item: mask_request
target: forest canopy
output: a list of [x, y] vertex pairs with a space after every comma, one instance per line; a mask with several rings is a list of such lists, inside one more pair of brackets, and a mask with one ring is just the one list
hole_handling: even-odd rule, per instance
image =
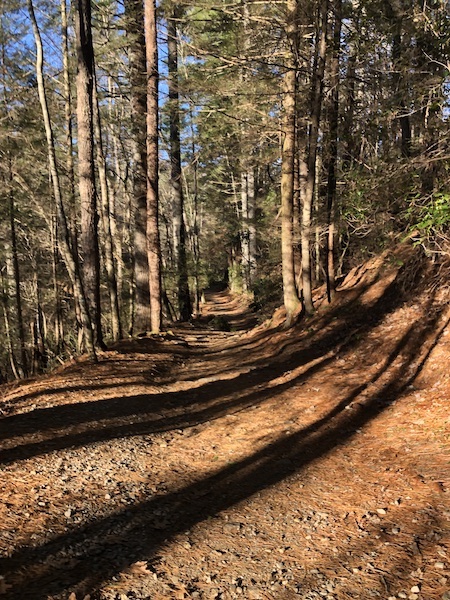
[[386, 247], [393, 240], [408, 236], [436, 261], [448, 259], [450, 212], [449, 162], [450, 76], [450, 13], [445, 0], [320, 0], [228, 1], [76, 0], [1, 0], [0, 149], [0, 296], [0, 379], [4, 381], [45, 371], [79, 352], [88, 351], [93, 357], [111, 341], [148, 331], [157, 332], [169, 322], [190, 320], [199, 314], [202, 290], [215, 285], [229, 286], [232, 292], [249, 295], [256, 309], [272, 302], [284, 303], [287, 324], [314, 311], [312, 289], [324, 283], [331, 303], [338, 278], [350, 268]]

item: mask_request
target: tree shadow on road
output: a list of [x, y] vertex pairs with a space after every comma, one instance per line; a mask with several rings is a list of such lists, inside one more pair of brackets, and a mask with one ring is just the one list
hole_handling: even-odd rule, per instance
[[[442, 313], [436, 312], [427, 320], [423, 319], [411, 325], [374, 376], [359, 385], [319, 420], [292, 434], [285, 434], [255, 453], [179, 490], [155, 497], [63, 534], [49, 542], [33, 548], [20, 549], [0, 564], [3, 572], [16, 572], [9, 577], [15, 587], [5, 598], [44, 600], [50, 595], [58, 595], [71, 588], [89, 593], [136, 561], [151, 559], [160, 548], [177, 534], [279, 482], [293, 473], [298, 473], [312, 461], [322, 457], [352, 437], [357, 430], [364, 426], [400, 397], [403, 391], [417, 376], [448, 321], [441, 325]], [[375, 391], [353, 403], [362, 391], [368, 389], [370, 384], [375, 384]], [[38, 562], [40, 566], [40, 574], [27, 575], [27, 570]], [[162, 514], [166, 517], [168, 525], [163, 531], [157, 526]], [[69, 564], [65, 557], [66, 548], [70, 549], [76, 563]], [[116, 430], [114, 436], [124, 434]], [[254, 395], [249, 401], [257, 401]], [[193, 421], [199, 422], [198, 414]], [[242, 402], [238, 400], [234, 409]]]

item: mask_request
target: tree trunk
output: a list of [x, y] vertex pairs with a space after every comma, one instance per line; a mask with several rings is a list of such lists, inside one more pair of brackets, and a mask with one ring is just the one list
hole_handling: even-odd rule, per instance
[[[25, 330], [23, 318], [22, 303], [21, 282], [17, 243], [15, 220], [15, 204], [12, 189], [10, 189], [9, 196], [9, 201], [11, 245], [11, 251], [13, 271], [17, 321], [17, 327], [19, 338], [21, 363], [20, 368], [22, 377], [28, 376], [28, 360], [26, 347]], [[9, 161], [9, 167], [10, 185], [12, 182], [12, 172], [11, 168], [10, 157], [8, 157]]]
[[4, 322], [6, 341], [12, 373], [16, 380], [21, 377], [14, 351], [11, 334], [10, 318], [8, 302], [9, 296], [9, 281], [5, 282], [4, 269], [2, 269], [2, 288], [1, 293]]
[[[250, 147], [248, 122], [251, 118], [248, 109], [241, 109], [240, 144], [241, 216], [241, 228], [242, 274], [243, 292], [252, 292], [254, 280], [256, 273], [256, 243], [255, 210], [254, 163], [252, 148]], [[242, 55], [245, 61], [249, 61], [249, 54], [251, 43], [249, 0], [243, 0], [241, 7], [242, 15]], [[241, 88], [246, 89], [249, 83], [247, 64], [239, 72]]]
[[251, 288], [250, 275], [250, 245], [249, 222], [249, 196], [248, 173], [242, 168], [241, 175], [241, 229], [240, 236], [241, 240], [242, 262], [242, 287], [244, 292], [249, 292]]
[[397, 32], [393, 35], [392, 51], [392, 55], [394, 74], [394, 82], [398, 107], [401, 136], [401, 150], [402, 156], [408, 158], [411, 154], [412, 133], [411, 126], [405, 99], [405, 84], [403, 70], [405, 68], [402, 64], [403, 43], [402, 42], [402, 20], [398, 19], [396, 25]]
[[310, 245], [311, 241], [312, 209], [314, 194], [316, 174], [316, 162], [319, 134], [320, 121], [323, 96], [323, 84], [325, 68], [327, 33], [328, 0], [322, 0], [319, 10], [315, 55], [312, 76], [311, 113], [309, 136], [309, 143], [307, 161], [308, 169], [302, 213], [302, 281], [304, 308], [307, 314], [312, 314], [314, 310], [312, 295], [311, 270], [311, 258]]
[[150, 290], [151, 330], [159, 333], [162, 324], [161, 285], [161, 258], [159, 228], [159, 215], [158, 164], [159, 166], [158, 151], [158, 83], [159, 79], [158, 66], [158, 55], [156, 21], [156, 5], [155, 0], [145, 0], [145, 26], [147, 73], [147, 241]]
[[335, 294], [335, 262], [334, 258], [335, 232], [335, 220], [334, 216], [335, 212], [336, 192], [336, 174], [338, 154], [339, 97], [339, 89], [340, 79], [339, 75], [341, 42], [342, 10], [342, 0], [335, 0], [334, 7], [333, 55], [332, 53], [330, 75], [331, 97], [331, 105], [329, 111], [329, 143], [327, 173], [327, 229], [326, 252], [326, 274], [327, 296], [329, 302], [331, 302]]
[[186, 248], [186, 234], [184, 212], [184, 198], [182, 184], [181, 148], [180, 133], [180, 114], [178, 60], [177, 21], [179, 17], [179, 9], [173, 8], [167, 22], [168, 50], [168, 68], [169, 78], [168, 82], [170, 131], [170, 149], [171, 179], [173, 227], [174, 253], [178, 284], [178, 308], [181, 321], [188, 321], [192, 315], [192, 309], [188, 279]]
[[55, 354], [59, 355], [63, 347], [64, 342], [63, 323], [61, 301], [60, 282], [59, 284], [58, 271], [59, 253], [57, 241], [58, 237], [57, 222], [56, 218], [53, 215], [52, 219], [51, 234], [52, 258], [52, 274], [55, 310], [54, 333]]
[[77, 97], [77, 122], [79, 191], [80, 197], [81, 219], [80, 248], [83, 260], [83, 277], [89, 309], [92, 319], [95, 343], [99, 348], [104, 348], [101, 321], [100, 292], [100, 257], [98, 235], [98, 226], [97, 195], [95, 182], [94, 153], [93, 91], [94, 79], [94, 61], [91, 22], [91, 9], [90, 0], [76, 0], [75, 23], [77, 54], [77, 75], [76, 79]]
[[295, 112], [296, 108], [296, 81], [298, 57], [297, 29], [298, 7], [296, 0], [287, 0], [287, 21], [288, 47], [286, 55], [287, 59], [287, 65], [283, 80], [283, 107], [284, 111], [283, 126], [281, 187], [281, 236], [282, 270], [284, 302], [286, 313], [286, 325], [290, 327], [300, 307], [300, 302], [295, 282], [294, 256], [293, 245], [293, 211], [294, 189], [294, 161], [296, 126]]
[[147, 102], [146, 93], [146, 58], [144, 24], [144, 12], [142, 0], [127, 0], [125, 5], [126, 13], [127, 32], [129, 37], [130, 83], [130, 100], [132, 133], [133, 161], [132, 195], [134, 224], [134, 288], [133, 327], [135, 331], [146, 331], [151, 327], [150, 312], [150, 289], [147, 244], [147, 190], [146, 123]]
[[87, 352], [96, 360], [96, 356], [92, 326], [77, 259], [73, 252], [72, 245], [62, 198], [59, 176], [56, 159], [55, 145], [48, 107], [43, 74], [43, 51], [42, 42], [33, 7], [32, 0], [26, 0], [32, 24], [36, 47], [36, 73], [39, 98], [41, 106], [46, 136], [50, 174], [55, 198], [59, 228], [62, 243], [60, 249], [70, 278], [74, 289], [75, 298], [79, 308]]
[[37, 275], [37, 267], [34, 270], [34, 284], [36, 300], [36, 311], [34, 320], [31, 324], [31, 328], [33, 344], [32, 369], [34, 374], [38, 373], [39, 374], [44, 372], [48, 365], [48, 356], [46, 346], [45, 321], [40, 300], [40, 296], [39, 283]]
[[116, 275], [116, 266], [114, 256], [114, 249], [111, 228], [111, 212], [105, 155], [103, 149], [102, 133], [100, 115], [100, 110], [96, 86], [96, 78], [94, 78], [93, 95], [94, 124], [96, 139], [96, 148], [98, 172], [100, 187], [101, 208], [104, 242], [104, 253], [110, 299], [112, 334], [113, 339], [118, 341], [122, 336], [122, 331], [120, 319], [120, 315], [118, 291]]
[[194, 311], [196, 315], [200, 314], [200, 284], [199, 280], [200, 274], [200, 233], [201, 231], [199, 213], [199, 197], [198, 174], [198, 160], [195, 139], [195, 132], [193, 112], [193, 106], [189, 100], [189, 117], [191, 136], [191, 151], [192, 155], [191, 162], [191, 166], [193, 170], [193, 180], [192, 201], [191, 218], [189, 230], [190, 234], [191, 250], [193, 258], [194, 270]]
[[70, 83], [69, 58], [69, 47], [68, 24], [66, 0], [61, 0], [61, 6], [62, 44], [63, 66], [64, 96], [66, 135], [66, 164], [67, 174], [69, 181], [69, 192], [70, 196], [69, 207], [69, 222], [71, 222], [72, 230], [75, 233], [76, 215], [75, 186], [74, 158], [73, 153], [73, 136], [72, 113], [72, 99]]

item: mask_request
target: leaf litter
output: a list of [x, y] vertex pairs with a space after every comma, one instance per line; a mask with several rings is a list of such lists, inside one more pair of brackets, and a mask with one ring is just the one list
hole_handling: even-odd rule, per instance
[[[1, 599], [14, 600], [233, 599], [302, 599], [401, 598], [435, 600], [450, 596], [450, 399], [448, 287], [429, 284], [434, 268], [409, 247], [400, 246], [351, 272], [341, 283], [334, 305], [325, 304], [323, 289], [316, 294], [317, 314], [284, 331], [282, 310], [252, 329], [255, 317], [244, 301], [225, 292], [210, 292], [196, 324], [173, 327], [168, 333], [120, 341], [93, 366], [83, 357], [50, 375], [2, 388], [0, 431]], [[211, 322], [226, 320], [231, 331], [211, 330]]]

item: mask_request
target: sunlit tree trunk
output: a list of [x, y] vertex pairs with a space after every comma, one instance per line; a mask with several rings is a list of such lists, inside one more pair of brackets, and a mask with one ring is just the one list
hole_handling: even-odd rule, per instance
[[[256, 237], [255, 214], [255, 193], [254, 160], [253, 154], [249, 140], [249, 129], [248, 122], [250, 118], [248, 108], [241, 114], [240, 137], [240, 148], [241, 216], [241, 226], [242, 276], [243, 291], [251, 293], [256, 273]], [[251, 45], [250, 13], [248, 0], [243, 0], [241, 7], [242, 17], [242, 29], [241, 40], [243, 58], [247, 62]], [[242, 89], [246, 89], [249, 84], [249, 75], [246, 63], [240, 70], [239, 76]]]
[[297, 29], [298, 7], [296, 0], [287, 0], [287, 23], [288, 45], [286, 55], [287, 62], [286, 71], [283, 78], [283, 108], [284, 114], [283, 123], [282, 161], [281, 184], [281, 240], [282, 262], [283, 294], [286, 313], [286, 323], [288, 327], [293, 321], [296, 313], [300, 307], [300, 302], [295, 281], [293, 238], [293, 212], [294, 190], [294, 161], [296, 126], [296, 82], [298, 58], [298, 33]]
[[152, 332], [160, 332], [162, 323], [161, 287], [161, 258], [158, 209], [159, 205], [158, 172], [158, 86], [159, 77], [158, 66], [158, 55], [156, 21], [156, 7], [155, 0], [145, 0], [145, 28], [147, 71], [147, 241], [149, 272], [150, 292], [151, 328]]

